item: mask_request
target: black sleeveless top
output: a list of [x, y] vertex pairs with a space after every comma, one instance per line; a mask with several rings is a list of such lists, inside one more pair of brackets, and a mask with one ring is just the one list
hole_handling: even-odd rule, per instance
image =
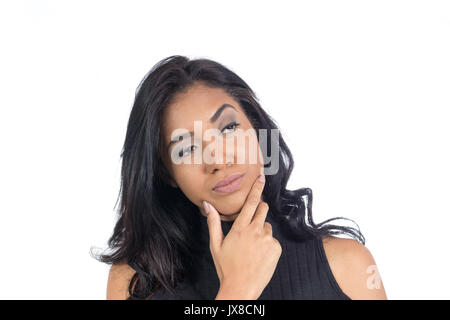
[[[279, 241], [282, 247], [282, 252], [274, 273], [268, 284], [263, 291], [258, 300], [351, 300], [340, 288], [333, 275], [327, 260], [321, 239], [313, 237], [304, 241], [293, 240], [285, 235], [284, 230], [280, 228], [280, 221], [272, 217], [269, 210], [266, 221], [272, 224], [273, 237]], [[151, 297], [150, 300], [186, 300], [214, 300], [219, 290], [220, 283], [209, 247], [209, 232], [207, 222], [207, 218], [201, 215], [201, 230], [199, 235], [202, 240], [202, 258], [198, 261], [198, 265], [185, 280], [177, 284], [174, 295], [161, 286]], [[224, 237], [229, 232], [234, 221], [221, 221]]]

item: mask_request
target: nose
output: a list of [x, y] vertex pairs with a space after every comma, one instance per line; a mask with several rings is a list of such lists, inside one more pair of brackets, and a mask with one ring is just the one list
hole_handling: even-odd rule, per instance
[[[232, 165], [234, 160], [231, 156], [231, 154], [227, 156], [224, 152], [222, 155], [222, 159], [221, 160], [220, 155], [216, 158], [215, 154], [215, 150], [214, 149], [211, 151], [211, 155], [212, 159], [210, 161], [206, 161], [206, 169], [208, 173], [215, 173], [216, 171], [225, 169]], [[207, 163], [210, 162], [212, 163]]]
[[207, 169], [209, 173], [214, 173], [219, 170], [222, 170], [231, 166], [232, 162], [230, 161], [225, 164], [215, 164], [207, 165]]

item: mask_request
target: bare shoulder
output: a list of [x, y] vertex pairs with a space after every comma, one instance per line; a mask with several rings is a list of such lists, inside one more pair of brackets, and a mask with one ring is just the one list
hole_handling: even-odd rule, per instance
[[132, 268], [124, 261], [112, 265], [109, 272], [107, 287], [107, 300], [125, 300], [129, 297], [128, 290], [129, 285], [132, 278], [136, 271]]
[[331, 270], [336, 281], [344, 293], [353, 300], [383, 300], [387, 299], [382, 280], [373, 256], [367, 247], [361, 243], [353, 239], [348, 239], [329, 236], [323, 238], [323, 247]]

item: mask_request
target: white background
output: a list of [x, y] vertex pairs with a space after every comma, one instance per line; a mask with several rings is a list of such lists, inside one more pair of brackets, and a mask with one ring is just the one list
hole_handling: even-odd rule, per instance
[[450, 2], [446, 1], [175, 1], [13, 1], [0, 2], [0, 137], [1, 141], [0, 176], [1, 221], [0, 242], [0, 299], [105, 299], [109, 266], [96, 261], [88, 254], [91, 247], [104, 248], [115, 223], [115, 207], [120, 185], [120, 153], [136, 88], [143, 77], [157, 61], [174, 54], [214, 59], [232, 69], [254, 89], [262, 105], [279, 124], [296, 161], [288, 188], [311, 187], [314, 193], [313, 214], [315, 223], [341, 215], [357, 222], [367, 240], [366, 245], [375, 259], [389, 299], [449, 299], [449, 291], [447, 226], [449, 222], [450, 158], [449, 146], [450, 70]]

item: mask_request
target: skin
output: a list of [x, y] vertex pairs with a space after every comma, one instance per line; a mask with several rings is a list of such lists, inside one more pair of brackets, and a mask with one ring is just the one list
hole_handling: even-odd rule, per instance
[[[200, 83], [196, 83], [185, 92], [178, 95], [164, 113], [162, 118], [164, 142], [167, 152], [163, 155], [164, 163], [171, 176], [168, 183], [174, 187], [180, 188], [190, 201], [198, 206], [200, 213], [206, 216], [201, 202], [205, 200], [212, 204], [220, 214], [221, 220], [232, 221], [237, 217], [257, 176], [262, 172], [263, 164], [261, 151], [258, 144], [258, 162], [254, 164], [248, 164], [247, 157], [244, 164], [237, 163], [237, 144], [234, 145], [234, 157], [232, 163], [194, 164], [184, 164], [176, 165], [171, 161], [170, 152], [174, 146], [167, 150], [173, 131], [178, 128], [183, 128], [193, 132], [195, 120], [202, 122], [202, 134], [206, 129], [215, 128], [221, 130], [233, 120], [240, 123], [239, 128], [245, 131], [253, 127], [238, 103], [222, 89], [212, 88]], [[346, 239], [329, 236], [323, 238], [324, 251], [334, 278], [343, 292], [353, 300], [382, 300], [387, 299], [386, 293], [374, 259], [369, 249], [354, 239]], [[126, 299], [128, 295], [128, 284], [135, 271], [124, 261], [111, 267], [108, 280], [107, 293], [107, 299]], [[246, 173], [238, 190], [228, 194], [220, 194], [212, 190], [216, 183], [229, 175], [235, 173]], [[227, 108], [214, 124], [209, 122], [210, 118], [223, 103], [228, 103], [234, 106], [237, 111]], [[248, 158], [249, 152], [247, 143], [242, 151]], [[377, 279], [379, 286], [370, 285], [370, 279]], [[224, 160], [226, 154], [231, 151], [224, 146], [222, 155]], [[214, 141], [202, 141], [204, 151], [206, 146]], [[184, 146], [195, 145], [199, 142], [191, 141], [194, 143]], [[233, 128], [226, 131], [233, 132]]]
[[353, 300], [387, 300], [387, 296], [385, 290], [380, 274], [373, 256], [368, 248], [356, 240], [340, 238], [330, 236], [323, 238], [323, 244], [325, 253], [334, 277], [342, 291]]
[[[202, 214], [206, 216], [201, 202], [205, 200], [213, 205], [221, 215], [221, 220], [228, 221], [234, 220], [242, 208], [254, 181], [263, 171], [263, 156], [255, 135], [252, 141], [257, 147], [258, 154], [255, 163], [250, 163], [250, 151], [249, 144], [239, 145], [233, 136], [240, 135], [239, 131], [232, 132], [236, 129], [240, 129], [244, 132], [250, 129], [254, 129], [238, 102], [223, 90], [218, 88], [212, 88], [197, 82], [185, 93], [178, 94], [173, 101], [166, 109], [162, 117], [162, 124], [165, 147], [164, 164], [170, 173], [171, 177], [170, 184], [174, 187], [180, 188], [189, 200], [197, 206]], [[202, 121], [202, 134], [200, 138], [204, 137], [205, 130], [213, 128], [221, 130], [233, 121], [239, 123], [238, 128], [230, 127], [222, 135], [224, 139], [222, 154], [216, 154], [214, 149], [211, 145], [211, 156], [224, 159], [223, 163], [214, 160], [211, 165], [204, 161], [200, 164], [194, 164], [193, 152], [199, 152], [199, 148], [191, 150], [191, 153], [185, 156], [192, 157], [192, 164], [175, 164], [171, 159], [171, 152], [187, 148], [191, 145], [200, 145], [193, 138], [190, 144], [183, 140], [167, 148], [173, 132], [177, 129], [183, 128], [194, 132], [194, 121]], [[221, 180], [233, 173], [244, 173], [243, 181], [235, 192], [225, 194], [212, 191], [213, 187]], [[237, 110], [226, 108], [215, 122], [210, 124], [209, 120], [220, 106], [225, 103], [232, 104]], [[245, 155], [245, 163], [238, 163], [238, 151]], [[227, 148], [226, 139], [234, 139], [233, 148]], [[215, 140], [207, 141], [203, 139], [202, 144], [204, 153], [204, 149]], [[230, 162], [225, 161], [228, 153]]]
[[[370, 274], [366, 271], [372, 266], [376, 266], [374, 258], [368, 248], [355, 240], [332, 237], [325, 237], [323, 241], [325, 253], [334, 277], [342, 291], [353, 300], [387, 300], [386, 294], [382, 279], [378, 273], [380, 284], [379, 288], [367, 286], [368, 279], [374, 277], [374, 274]], [[106, 300], [124, 300], [128, 298], [128, 286], [135, 271], [125, 261], [111, 266], [108, 279]]]

